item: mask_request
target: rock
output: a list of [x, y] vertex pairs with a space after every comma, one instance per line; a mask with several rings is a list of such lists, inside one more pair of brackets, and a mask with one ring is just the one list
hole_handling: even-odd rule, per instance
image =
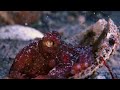
[[18, 40], [22, 40], [26, 41], [35, 39], [36, 38], [42, 38], [44, 36], [43, 33], [42, 33], [35, 29], [30, 27], [19, 25], [9, 25], [7, 26], [1, 27], [0, 30], [0, 39], [7, 39]]
[[40, 11], [0, 11], [0, 17], [2, 20], [1, 19], [0, 21], [2, 21], [3, 24], [3, 22], [10, 25], [17, 24], [25, 25], [27, 23], [29, 25], [34, 23], [38, 21], [40, 17], [41, 16]]
[[95, 78], [98, 79], [106, 79], [106, 77], [102, 75], [99, 75]]

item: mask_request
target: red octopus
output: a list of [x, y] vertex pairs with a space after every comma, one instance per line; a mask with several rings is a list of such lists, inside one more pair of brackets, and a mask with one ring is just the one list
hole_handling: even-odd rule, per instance
[[94, 60], [92, 52], [92, 48], [89, 46], [83, 46], [85, 47], [78, 45], [80, 46], [75, 47], [71, 45], [66, 44], [63, 40], [62, 42], [60, 35], [55, 31], [52, 32], [44, 34], [46, 35], [41, 39], [39, 39], [33, 42], [29, 45], [22, 49], [17, 55], [10, 69], [9, 76], [8, 76], [9, 78], [18, 79], [66, 79], [75, 74], [80, 72], [81, 70], [85, 69], [89, 66], [94, 62]]

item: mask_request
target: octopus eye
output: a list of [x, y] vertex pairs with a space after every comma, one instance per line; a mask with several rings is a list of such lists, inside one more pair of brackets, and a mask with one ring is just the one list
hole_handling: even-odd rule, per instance
[[54, 43], [53, 41], [46, 41], [45, 40], [44, 45], [48, 47], [53, 47]]

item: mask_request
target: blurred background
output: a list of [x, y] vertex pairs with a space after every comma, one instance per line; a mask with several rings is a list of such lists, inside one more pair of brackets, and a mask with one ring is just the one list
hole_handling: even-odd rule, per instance
[[[119, 28], [120, 22], [120, 11], [0, 11], [0, 29], [1, 27], [4, 28], [5, 26], [12, 25], [20, 25], [29, 27], [34, 28], [44, 34], [44, 33], [55, 30], [59, 32], [63, 33], [64, 40], [71, 37], [83, 30], [97, 21], [102, 18], [106, 19], [111, 18]], [[31, 41], [26, 41], [21, 38], [22, 39], [16, 40], [12, 40], [11, 38], [3, 39], [0, 38], [0, 77], [1, 79], [5, 77], [7, 75], [11, 65], [16, 55], [24, 46], [28, 45]], [[106, 78], [110, 78], [109, 74], [108, 72], [104, 70], [104, 72], [102, 69], [102, 75], [103, 73], [105, 77], [106, 75]], [[118, 70], [117, 76], [119, 77], [120, 72]], [[112, 67], [115, 68], [120, 69], [119, 67]], [[120, 55], [117, 56], [120, 57]], [[117, 59], [119, 59], [118, 57]], [[16, 30], [17, 32], [17, 29]], [[19, 35], [19, 32], [18, 33]], [[2, 35], [1, 36], [2, 38]]]
[[25, 25], [36, 28], [39, 30], [40, 29], [42, 29], [42, 32], [46, 32], [50, 30], [51, 29], [58, 29], [64, 26], [69, 25], [74, 25], [79, 23], [80, 24], [91, 24], [95, 22], [99, 19], [104, 18], [106, 19], [110, 17], [118, 24], [120, 23], [119, 20], [120, 12], [118, 11], [0, 11], [0, 25], [2, 26], [7, 25], [11, 25], [16, 24]]

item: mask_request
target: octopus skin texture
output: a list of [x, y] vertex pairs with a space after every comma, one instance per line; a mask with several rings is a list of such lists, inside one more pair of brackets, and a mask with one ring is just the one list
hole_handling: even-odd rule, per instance
[[73, 75], [74, 75], [82, 70], [86, 69], [87, 67], [91, 65], [94, 59], [93, 56], [92, 52], [92, 48], [89, 46], [75, 46], [77, 47], [64, 43], [66, 42], [62, 41], [60, 35], [55, 31], [51, 31], [53, 32], [46, 33], [44, 37], [42, 39], [38, 39], [34, 41], [27, 46], [25, 47], [17, 54], [15, 59], [10, 69], [8, 77], [14, 79], [66, 79]]
[[[38, 39], [34, 41], [27, 46], [22, 49], [16, 56], [14, 61], [10, 69], [8, 77], [10, 78], [17, 79], [24, 79], [41, 78], [52, 78], [52, 73], [50, 76], [50, 71], [55, 68], [61, 66], [57, 69], [61, 69], [66, 66], [67, 67], [72, 67], [71, 62], [69, 56], [69, 54], [64, 54], [68, 51], [64, 51], [68, 48], [64, 49], [63, 48], [62, 42], [58, 33], [54, 31], [53, 32], [47, 33], [45, 35], [42, 39]], [[70, 69], [69, 68], [66, 72], [70, 71]], [[64, 45], [65, 46], [64, 48], [68, 46]], [[64, 67], [61, 67], [62, 65]]]

